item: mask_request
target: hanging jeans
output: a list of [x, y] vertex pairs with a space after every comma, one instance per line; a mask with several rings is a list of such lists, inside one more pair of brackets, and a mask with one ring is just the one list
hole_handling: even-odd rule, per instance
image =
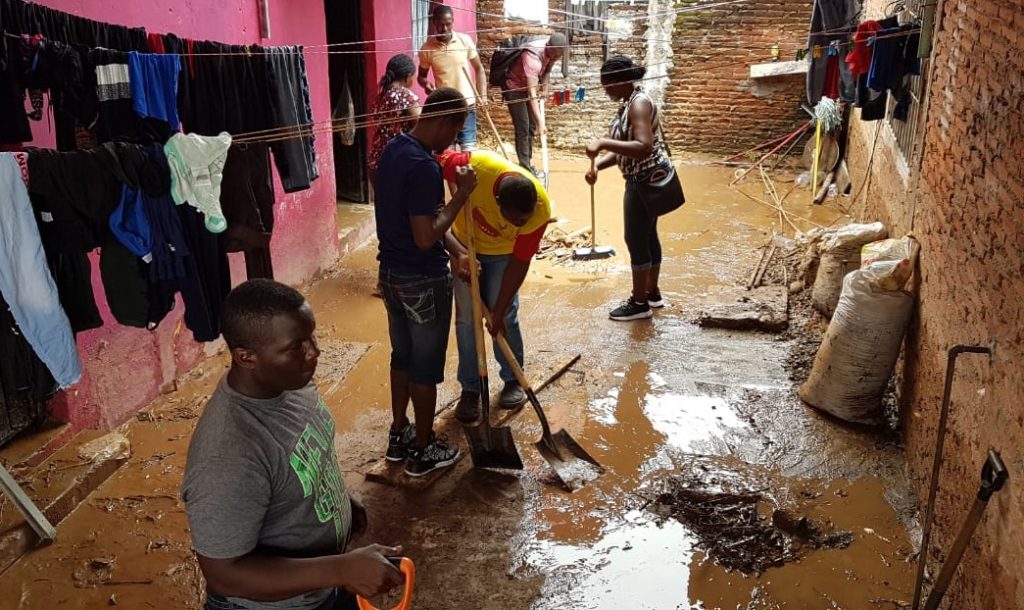
[[72, 385], [81, 378], [82, 368], [70, 323], [60, 304], [57, 288], [49, 270], [31, 205], [17, 162], [12, 154], [0, 154], [0, 293], [8, 303], [12, 315], [28, 342], [62, 388]]
[[[481, 389], [476, 359], [476, 351], [472, 309], [472, 294], [469, 284], [461, 279], [456, 279], [455, 286], [456, 323], [455, 327], [459, 358], [458, 378], [463, 391], [479, 393]], [[480, 271], [479, 280], [482, 300], [488, 308], [493, 307], [498, 295], [503, 277], [511, 255], [478, 255]], [[524, 366], [524, 348], [518, 315], [519, 297], [516, 293], [505, 315], [506, 332], [505, 336], [520, 366]], [[501, 350], [494, 344], [494, 355], [500, 367], [500, 378], [506, 382], [515, 380], [514, 374]]]

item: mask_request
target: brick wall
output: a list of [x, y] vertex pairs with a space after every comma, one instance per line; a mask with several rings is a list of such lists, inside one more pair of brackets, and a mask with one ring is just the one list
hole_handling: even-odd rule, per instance
[[[574, 35], [568, 54], [568, 77], [563, 77], [560, 63], [553, 69], [551, 75], [551, 91], [568, 88], [574, 93], [579, 86], [586, 87], [585, 102], [555, 107], [548, 96], [546, 107], [549, 147], [582, 152], [582, 147], [589, 141], [604, 134], [618, 106], [607, 98], [600, 86], [599, 70], [604, 59], [601, 34]], [[499, 17], [503, 12], [504, 0], [479, 0], [478, 5], [478, 29], [487, 31], [480, 31], [478, 44], [485, 65], [490, 66], [490, 57], [498, 42], [518, 34], [542, 36], [561, 29], [567, 16], [556, 11], [550, 13], [550, 27], [532, 26], [520, 21], [509, 21]], [[624, 53], [643, 63], [645, 57], [646, 43], [643, 37], [646, 27], [642, 19], [647, 14], [647, 4], [614, 3], [609, 6], [609, 18], [636, 20], [629, 23], [636, 36], [621, 40], [609, 40], [609, 56]], [[512, 124], [506, 108], [495, 103], [490, 112], [502, 137], [510, 147], [514, 144]], [[486, 146], [493, 146], [493, 139], [484, 121], [479, 126], [480, 136]], [[501, 95], [495, 87], [490, 92], [491, 100], [498, 101]], [[535, 151], [535, 165], [539, 166], [539, 139]], [[562, 5], [562, 2], [550, 2], [551, 6]]]
[[[778, 43], [782, 60], [794, 60], [797, 49], [806, 46], [812, 4], [811, 0], [759, 0], [753, 2], [677, 14], [673, 39], [673, 62], [666, 104], [670, 138], [684, 149], [722, 153], [739, 151], [794, 130], [808, 118], [799, 105], [805, 101], [805, 80], [802, 74], [774, 78], [760, 83], [762, 90], [755, 95], [749, 73], [749, 65], [771, 61], [771, 47]], [[682, 6], [692, 1], [676, 3]]]
[[[618, 22], [609, 38], [608, 55], [625, 54], [648, 66], [647, 88], [663, 101], [666, 131], [676, 151], [735, 152], [797, 128], [806, 117], [799, 105], [803, 101], [804, 81], [802, 74], [772, 79], [756, 95], [750, 90], [749, 65], [771, 61], [770, 48], [778, 42], [783, 59], [793, 59], [798, 48], [805, 45], [810, 17], [811, 0], [764, 0], [713, 9], [687, 9], [688, 0], [654, 0], [647, 2], [609, 4], [607, 18]], [[617, 107], [600, 89], [599, 70], [605, 56], [600, 34], [573, 36], [567, 78], [556, 68], [552, 76], [552, 87], [574, 90], [581, 85], [586, 87], [586, 102], [557, 108], [548, 103], [549, 145], [555, 148], [579, 150], [587, 141], [604, 133]], [[546, 34], [554, 30], [502, 19], [503, 0], [479, 0], [478, 9], [479, 46], [486, 66], [496, 42], [516, 34]], [[512, 128], [505, 108], [495, 105], [492, 114], [505, 141], [512, 142]], [[558, 28], [565, 20], [566, 3], [551, 0], [550, 28]], [[493, 145], [485, 123], [479, 124], [485, 145]], [[492, 100], [499, 95], [492, 89]]]
[[[1024, 249], [1024, 53], [1024, 0], [941, 0], [917, 156], [907, 160], [895, 149], [890, 128], [880, 124], [863, 218], [884, 220], [894, 235], [912, 230], [921, 242], [918, 307], [899, 372], [908, 457], [922, 505], [927, 493], [948, 347], [957, 343], [995, 345], [991, 365], [984, 357], [962, 356], [958, 365], [929, 559], [930, 571], [935, 574], [957, 534], [979, 485], [979, 470], [989, 446], [1000, 450], [1010, 470], [1010, 484], [995, 496], [968, 549], [947, 598], [947, 607], [968, 610], [1009, 610], [1024, 607], [1024, 380], [1020, 373], [1024, 352]], [[864, 179], [877, 124], [858, 122], [855, 117], [851, 132], [850, 161], [855, 189]], [[877, 18], [886, 3], [870, 0], [867, 15]]]

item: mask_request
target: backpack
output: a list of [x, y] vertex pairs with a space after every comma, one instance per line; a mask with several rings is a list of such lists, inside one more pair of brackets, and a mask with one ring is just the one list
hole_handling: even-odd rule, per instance
[[534, 39], [525, 35], [516, 35], [511, 38], [499, 42], [491, 58], [488, 81], [491, 86], [504, 88], [508, 79], [509, 73], [522, 53], [526, 50], [526, 44]]

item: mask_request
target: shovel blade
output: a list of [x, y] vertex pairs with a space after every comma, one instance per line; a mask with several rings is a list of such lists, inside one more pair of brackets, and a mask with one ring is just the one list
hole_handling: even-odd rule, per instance
[[543, 439], [535, 443], [538, 450], [553, 469], [563, 486], [570, 492], [576, 491], [599, 476], [604, 473], [604, 468], [579, 445], [564, 429], [552, 434], [550, 444]]
[[588, 247], [580, 248], [574, 251], [573, 256], [573, 260], [593, 260], [609, 258], [615, 255], [615, 251], [612, 247], [606, 246], [597, 246], [593, 247]]
[[474, 467], [481, 468], [523, 470], [523, 464], [515, 445], [510, 427], [493, 428], [484, 422], [476, 426], [464, 428]]

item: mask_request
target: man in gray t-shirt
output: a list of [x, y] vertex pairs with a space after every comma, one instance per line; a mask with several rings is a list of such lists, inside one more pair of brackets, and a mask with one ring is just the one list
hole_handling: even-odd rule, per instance
[[386, 558], [400, 553], [400, 549], [373, 545], [345, 553], [352, 532], [365, 527], [365, 512], [347, 494], [334, 451], [335, 424], [312, 380], [319, 352], [314, 337], [315, 321], [308, 304], [296, 290], [269, 280], [252, 280], [234, 289], [225, 301], [221, 327], [232, 356], [232, 365], [209, 401], [191, 440], [182, 489], [194, 548], [208, 585], [207, 610], [246, 609], [347, 610], [356, 608], [352, 592], [371, 596], [403, 583], [403, 576]]

